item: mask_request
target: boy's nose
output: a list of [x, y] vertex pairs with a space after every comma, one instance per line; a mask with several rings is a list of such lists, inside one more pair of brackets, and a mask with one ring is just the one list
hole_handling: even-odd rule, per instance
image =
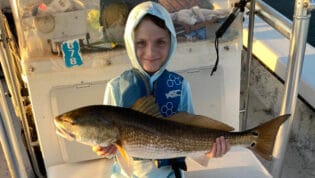
[[145, 54], [147, 55], [144, 55], [148, 58], [150, 58], [154, 57], [154, 56], [156, 52], [156, 50], [153, 44], [148, 44], [146, 48]]

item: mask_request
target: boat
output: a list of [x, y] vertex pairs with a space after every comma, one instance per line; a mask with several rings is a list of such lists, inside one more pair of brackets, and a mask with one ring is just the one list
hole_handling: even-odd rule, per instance
[[[305, 43], [311, 11], [315, 8], [315, 2], [296, 0], [295, 20], [291, 22], [261, 0], [251, 2], [231, 0], [205, 0], [183, 1], [159, 0], [175, 18], [179, 13], [200, 12], [228, 12], [213, 16], [190, 24], [180, 19], [174, 19], [179, 43], [177, 51], [168, 68], [179, 73], [189, 80], [192, 88], [192, 95], [196, 113], [211, 117], [233, 126], [236, 131], [245, 129], [281, 114], [290, 113], [291, 117], [281, 128], [276, 141], [273, 162], [265, 161], [244, 147], [233, 147], [224, 157], [211, 159], [206, 168], [187, 158], [188, 169], [184, 177], [279, 177], [311, 177], [315, 174], [314, 145], [314, 129], [315, 87], [312, 66], [314, 66], [315, 48]], [[123, 26], [114, 26], [108, 25], [111, 19], [105, 18], [108, 8], [118, 4], [118, 12], [122, 14], [140, 1], [109, 1], [97, 0], [89, 1], [55, 0], [49, 1], [11, 0], [7, 3], [13, 16], [14, 24], [5, 15], [1, 15], [1, 47], [0, 57], [3, 74], [0, 91], [1, 135], [1, 144], [7, 167], [9, 171], [1, 171], [0, 177], [47, 178], [63, 177], [67, 178], [108, 177], [113, 160], [99, 157], [92, 151], [91, 147], [68, 141], [56, 135], [53, 118], [59, 114], [81, 106], [93, 104], [102, 104], [104, 91], [108, 81], [130, 67], [121, 37]], [[71, 51], [76, 44], [80, 47], [75, 52], [79, 55], [67, 57], [62, 46], [66, 46]], [[16, 33], [9, 27], [10, 23], [15, 25]]]

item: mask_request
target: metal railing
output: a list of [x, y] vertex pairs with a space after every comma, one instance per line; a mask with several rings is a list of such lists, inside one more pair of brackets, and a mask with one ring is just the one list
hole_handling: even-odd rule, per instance
[[14, 130], [14, 125], [12, 122], [12, 116], [7, 106], [4, 88], [1, 81], [0, 82], [0, 140], [2, 148], [10, 174], [12, 178], [27, 177], [27, 173], [25, 169], [24, 170], [25, 167], [23, 159], [23, 154], [21, 149], [17, 150], [14, 150], [14, 148], [17, 148], [20, 147], [15, 145], [19, 145], [21, 146], [17, 138], [17, 135], [11, 130]]
[[271, 7], [263, 1], [261, 0], [256, 0], [255, 11], [254, 11], [256, 15], [262, 19], [271, 26], [287, 38], [290, 39], [291, 32], [292, 26], [292, 21], [286, 17], [278, 11]]
[[[284, 159], [294, 118], [293, 115], [294, 115], [298, 92], [298, 88], [304, 57], [309, 24], [311, 14], [310, 13], [314, 8], [315, 4], [314, 0], [295, 0], [295, 6], [294, 10], [293, 23], [291, 22], [281, 14], [262, 1], [260, 0], [251, 0], [248, 40], [249, 54], [246, 59], [248, 68], [246, 71], [249, 81], [249, 69], [251, 61], [254, 25], [254, 16], [255, 14], [290, 40], [290, 49], [288, 58], [287, 73], [285, 83], [285, 90], [283, 98], [281, 111], [280, 114], [290, 113], [291, 117], [280, 128], [276, 140], [273, 153], [273, 158], [271, 174], [276, 178], [281, 177], [282, 168]], [[246, 93], [248, 98], [249, 87], [249, 83], [247, 80], [247, 86]], [[247, 121], [247, 113], [242, 123]], [[247, 106], [245, 106], [246, 110]], [[242, 124], [243, 128], [244, 124]]]
[[[9, 89], [11, 96], [12, 103], [15, 111], [16, 116], [20, 119], [25, 136], [26, 145], [25, 145], [29, 154], [33, 169], [38, 177], [45, 177], [41, 173], [39, 167], [36, 155], [34, 151], [34, 146], [38, 145], [38, 142], [33, 142], [31, 139], [31, 134], [29, 128], [29, 124], [26, 116], [25, 109], [23, 105], [23, 100], [20, 92], [23, 87], [23, 82], [21, 78], [21, 73], [19, 63], [16, 59], [18, 55], [15, 47], [13, 47], [15, 43], [14, 44], [13, 36], [9, 30], [8, 23], [5, 17], [1, 11], [0, 16], [0, 33], [1, 37], [0, 46], [0, 60], [6, 80], [7, 85]], [[19, 151], [22, 147], [13, 141], [14, 144], [12, 144], [14, 153], [15, 154], [21, 157], [21, 152]], [[9, 133], [13, 132], [14, 127], [10, 127], [12, 126], [6, 128]], [[25, 165], [22, 169], [20, 166], [19, 171], [25, 171]], [[9, 135], [12, 140], [15, 135]], [[21, 172], [23, 178], [25, 173]]]

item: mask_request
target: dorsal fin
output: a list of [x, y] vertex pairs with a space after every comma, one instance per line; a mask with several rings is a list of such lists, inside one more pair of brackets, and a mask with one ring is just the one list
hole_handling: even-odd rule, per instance
[[160, 112], [159, 107], [155, 102], [155, 98], [154, 97], [150, 95], [151, 96], [146, 96], [139, 99], [135, 102], [131, 108], [132, 109], [149, 115], [160, 118], [164, 118], [163, 117]]
[[226, 124], [216, 120], [210, 118], [205, 116], [200, 115], [196, 115], [190, 114], [186, 112], [180, 112], [176, 114], [165, 119], [173, 120], [172, 121], [180, 123], [187, 125], [190, 125], [200, 127], [213, 129], [218, 130], [226, 131], [230, 131], [234, 130], [234, 128]]
[[[200, 127], [213, 129], [225, 131], [230, 131], [234, 130], [234, 128], [226, 124], [208, 117], [200, 115], [196, 115], [190, 114], [186, 112], [180, 112], [176, 114], [167, 118], [164, 119], [166, 119], [183, 124], [188, 125], [190, 125]], [[146, 96], [139, 99], [135, 102], [131, 108], [132, 109], [152, 116], [160, 118], [164, 118], [161, 114], [159, 108], [159, 107], [155, 102], [155, 97], [151, 96]]]

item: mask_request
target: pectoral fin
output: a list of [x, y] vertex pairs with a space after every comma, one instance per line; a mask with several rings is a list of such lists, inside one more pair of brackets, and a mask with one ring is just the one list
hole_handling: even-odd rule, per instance
[[133, 160], [121, 146], [120, 144], [115, 144], [116, 147], [119, 153], [117, 154], [116, 159], [118, 163], [124, 172], [130, 177], [132, 177], [133, 171]]

